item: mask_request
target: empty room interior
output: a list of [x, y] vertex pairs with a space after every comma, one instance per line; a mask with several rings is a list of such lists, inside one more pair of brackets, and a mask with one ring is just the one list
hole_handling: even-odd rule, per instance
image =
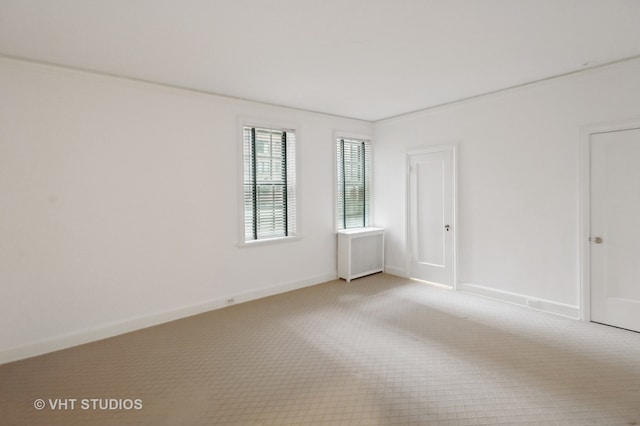
[[640, 425], [640, 0], [270, 0], [96, 0], [0, 0], [0, 415], [2, 424], [331, 425]]

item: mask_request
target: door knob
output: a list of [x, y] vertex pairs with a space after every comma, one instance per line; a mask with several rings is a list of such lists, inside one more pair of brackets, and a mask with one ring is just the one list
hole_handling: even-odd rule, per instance
[[604, 240], [600, 237], [595, 237], [594, 239], [593, 237], [593, 242], [597, 244], [601, 244], [603, 241]]
[[449, 226], [448, 224], [444, 226], [445, 230], [448, 232], [450, 229], [450, 224]]

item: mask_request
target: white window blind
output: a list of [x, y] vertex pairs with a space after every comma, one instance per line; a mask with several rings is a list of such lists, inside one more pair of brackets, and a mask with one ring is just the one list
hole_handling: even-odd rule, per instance
[[244, 126], [243, 131], [244, 175], [244, 217], [245, 241], [279, 238], [294, 236], [296, 231], [296, 212], [295, 153], [295, 132], [288, 130]]
[[371, 188], [372, 165], [370, 141], [338, 138], [336, 146], [337, 152], [337, 217], [338, 229], [346, 229], [370, 226], [372, 193]]

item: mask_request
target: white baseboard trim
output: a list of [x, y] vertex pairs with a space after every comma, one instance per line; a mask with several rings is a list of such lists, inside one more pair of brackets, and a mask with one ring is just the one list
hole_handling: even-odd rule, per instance
[[401, 268], [389, 265], [385, 265], [384, 268], [384, 272], [388, 274], [404, 278], [408, 278], [408, 275], [405, 269], [406, 268]]
[[457, 290], [463, 291], [477, 295], [499, 300], [510, 303], [527, 307], [573, 319], [580, 319], [580, 310], [579, 306], [570, 305], [520, 294], [467, 283], [458, 283]]
[[[104, 339], [134, 331], [225, 307], [282, 293], [330, 281], [337, 279], [337, 274], [333, 272], [277, 285], [261, 288], [227, 296], [223, 298], [210, 300], [202, 303], [178, 308], [162, 312], [149, 314], [57, 336], [37, 341], [9, 349], [0, 350], [0, 364], [16, 361]], [[228, 303], [228, 299], [233, 299], [233, 303]]]

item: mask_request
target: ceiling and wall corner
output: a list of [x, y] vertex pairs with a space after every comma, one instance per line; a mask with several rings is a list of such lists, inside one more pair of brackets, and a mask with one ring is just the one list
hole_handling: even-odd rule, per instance
[[306, 110], [373, 121], [464, 99], [640, 55], [640, 2], [633, 0], [531, 0], [514, 2], [509, 0], [410, 0], [404, 1], [332, 0], [318, 1], [282, 0], [263, 2], [252, 0], [181, 1], [129, 0], [90, 2], [82, 0], [0, 0], [0, 54], [7, 56]]

